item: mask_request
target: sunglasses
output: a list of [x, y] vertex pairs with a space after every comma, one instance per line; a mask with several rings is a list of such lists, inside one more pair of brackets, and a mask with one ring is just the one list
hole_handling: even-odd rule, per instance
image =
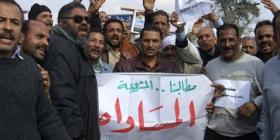
[[88, 24], [89, 22], [89, 17], [85, 17], [77, 15], [70, 17], [64, 17], [64, 19], [73, 19], [75, 23], [82, 23], [84, 19]]

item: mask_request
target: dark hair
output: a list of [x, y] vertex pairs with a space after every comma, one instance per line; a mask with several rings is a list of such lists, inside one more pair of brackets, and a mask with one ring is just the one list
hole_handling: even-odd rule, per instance
[[239, 38], [240, 34], [239, 29], [237, 25], [233, 24], [226, 23], [222, 25], [217, 29], [217, 35], [218, 39], [220, 36], [220, 32], [223, 30], [230, 29], [234, 29], [236, 33], [236, 34]]
[[25, 35], [27, 35], [28, 32], [30, 28], [29, 26], [30, 24], [30, 20], [25, 20], [23, 23], [22, 29], [22, 33]]
[[124, 27], [122, 21], [119, 21], [121, 20], [110, 18], [112, 19], [107, 20], [104, 25], [103, 28], [103, 32], [105, 33], [107, 29], [107, 25], [111, 23], [119, 23], [121, 25], [122, 29], [122, 31], [124, 31]]
[[86, 10], [86, 8], [81, 3], [77, 2], [71, 2], [65, 5], [59, 10], [58, 17], [58, 22], [59, 22], [67, 16], [71, 14], [71, 10], [73, 10], [75, 8], [80, 8]]
[[102, 34], [105, 39], [105, 36], [102, 30], [98, 28], [91, 28], [89, 32], [89, 34], [92, 33], [98, 33]]
[[154, 19], [154, 17], [161, 15], [166, 17], [168, 25], [169, 25], [169, 17], [168, 13], [163, 10], [159, 10], [154, 12], [153, 11], [152, 18], [152, 22]]
[[273, 27], [272, 22], [269, 20], [265, 20], [261, 21], [257, 23], [255, 28], [254, 30], [255, 36], [256, 34], [257, 29], [263, 26], [267, 25]]
[[145, 31], [151, 31], [160, 33], [160, 37], [162, 41], [163, 37], [163, 33], [158, 27], [152, 26], [148, 26], [146, 27], [145, 27], [141, 30], [140, 37], [141, 40]]
[[18, 3], [14, 0], [0, 0], [0, 3], [3, 3], [15, 5], [17, 8], [18, 6], [19, 11], [20, 9], [21, 16], [21, 20], [24, 21], [24, 14], [22, 9]]

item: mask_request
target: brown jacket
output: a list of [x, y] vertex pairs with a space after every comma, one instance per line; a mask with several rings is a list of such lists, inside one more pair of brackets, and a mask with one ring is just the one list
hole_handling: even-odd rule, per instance
[[[119, 50], [120, 50], [120, 55], [119, 60], [128, 59], [135, 57], [139, 54], [139, 52], [138, 48], [133, 46], [133, 44], [129, 42], [129, 40], [124, 39]], [[115, 64], [110, 64], [109, 61], [109, 52], [113, 50], [112, 49], [109, 45], [107, 45], [103, 52], [102, 56], [102, 60], [108, 64], [113, 65]]]
[[143, 62], [141, 58], [141, 57], [140, 53], [138, 56], [131, 59], [128, 59], [117, 62], [113, 71], [116, 72], [154, 72], [171, 73], [179, 73], [179, 71], [176, 66], [176, 65], [172, 63], [166, 59], [160, 56], [159, 54], [158, 59], [156, 66], [153, 68], [150, 67]]

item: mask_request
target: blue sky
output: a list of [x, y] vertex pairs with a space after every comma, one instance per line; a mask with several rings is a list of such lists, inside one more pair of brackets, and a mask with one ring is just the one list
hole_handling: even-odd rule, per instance
[[[101, 10], [105, 11], [110, 14], [118, 14], [125, 13], [125, 11], [121, 11], [119, 7], [125, 7], [137, 9], [143, 9], [142, 2], [142, 0], [106, 0], [101, 9]], [[55, 23], [56, 23], [57, 15], [59, 9], [65, 4], [72, 1], [73, 0], [16, 0], [21, 6], [24, 10], [29, 10], [31, 6], [35, 3], [43, 4], [47, 6], [52, 10]], [[171, 12], [175, 10], [174, 9], [175, 0], [157, 0], [155, 6], [156, 9], [163, 9], [167, 11], [167, 12]], [[270, 19], [271, 20], [273, 16], [267, 9], [263, 8], [262, 4], [259, 5], [261, 15], [258, 20]], [[89, 3], [88, 0], [83, 0], [82, 3], [87, 7]], [[280, 1], [278, 0], [272, 0], [277, 4], [280, 8]], [[255, 1], [259, 3], [260, 3], [260, 0], [253, 0]]]

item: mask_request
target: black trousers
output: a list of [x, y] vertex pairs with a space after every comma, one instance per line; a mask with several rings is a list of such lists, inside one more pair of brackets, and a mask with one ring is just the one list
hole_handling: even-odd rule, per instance
[[257, 134], [255, 133], [257, 132], [247, 134], [242, 136], [236, 137], [229, 137], [221, 135], [212, 130], [208, 128], [207, 128], [205, 132], [205, 135], [204, 140], [259, 140], [259, 138]]

